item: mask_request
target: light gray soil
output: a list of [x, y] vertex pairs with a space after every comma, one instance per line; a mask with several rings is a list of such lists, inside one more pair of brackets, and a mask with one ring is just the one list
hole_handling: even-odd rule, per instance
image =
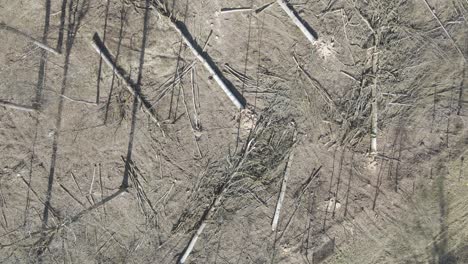
[[[468, 0], [337, 0], [289, 1], [289, 5], [318, 39], [312, 45], [275, 0], [165, 0], [167, 10], [157, 14], [150, 0], [0, 0], [0, 263], [178, 263], [200, 225], [207, 224], [185, 263], [468, 263], [468, 161], [464, 160], [468, 149], [467, 106]], [[195, 46], [213, 63], [230, 88], [242, 95], [247, 109], [238, 110], [171, 25], [174, 21], [183, 26]], [[122, 79], [117, 77], [92, 46], [95, 32], [104, 42], [113, 59], [143, 102], [135, 100]], [[288, 175], [278, 228], [272, 232], [272, 222], [285, 175]], [[370, 152], [372, 113], [377, 115], [377, 153]], [[143, 107], [150, 107], [158, 123]]]

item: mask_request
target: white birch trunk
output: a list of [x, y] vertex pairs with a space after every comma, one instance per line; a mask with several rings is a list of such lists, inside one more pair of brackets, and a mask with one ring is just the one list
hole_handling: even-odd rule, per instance
[[[245, 107], [244, 103], [240, 101], [240, 99], [236, 97], [228, 87], [225, 82], [212, 66], [210, 64], [204, 56], [198, 50], [195, 46], [191, 41], [189, 37], [185, 35], [184, 31], [177, 22], [170, 18], [168, 18], [172, 26], [176, 31], [182, 38], [186, 45], [187, 45], [194, 55], [202, 64], [208, 72], [212, 75], [214, 79], [225, 93], [238, 109], [244, 109]], [[153, 10], [158, 14], [159, 14], [157, 10]]]
[[284, 11], [286, 12], [293, 22], [302, 32], [311, 43], [314, 44], [317, 40], [309, 30], [296, 15], [293, 11], [288, 5], [285, 0], [277, 0], [277, 2]]
[[[272, 231], [276, 231], [277, 227], [279, 221], [280, 213], [284, 199], [288, 180], [289, 176], [290, 170], [294, 156], [294, 149], [292, 149], [287, 162], [281, 187], [280, 195], [278, 199], [272, 223]], [[293, 139], [294, 145], [296, 142], [297, 132], [296, 130]]]

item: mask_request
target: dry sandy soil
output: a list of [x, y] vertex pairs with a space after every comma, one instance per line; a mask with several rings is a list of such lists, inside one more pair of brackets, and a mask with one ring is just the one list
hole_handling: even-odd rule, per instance
[[[468, 263], [468, 163], [464, 158], [468, 148], [468, 75], [468, 0], [291, 0], [287, 5], [317, 38], [312, 44], [275, 0], [169, 0], [165, 2], [138, 0], [0, 0], [0, 263], [338, 263]], [[215, 66], [217, 73], [247, 106], [240, 112], [173, 27], [175, 22], [199, 52]], [[99, 56], [110, 55], [118, 74]], [[102, 41], [97, 52], [92, 44], [96, 32]], [[272, 223], [278, 210], [278, 226], [273, 232]], [[371, 148], [371, 138], [376, 138], [377, 149]], [[197, 239], [191, 252], [189, 242]]]

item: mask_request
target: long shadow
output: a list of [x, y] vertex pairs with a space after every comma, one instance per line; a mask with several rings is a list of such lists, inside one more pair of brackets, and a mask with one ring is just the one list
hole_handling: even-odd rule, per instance
[[[137, 117], [137, 113], [139, 106], [139, 96], [134, 96], [132, 111], [132, 116], [127, 153], [125, 167], [122, 184], [121, 188], [127, 188], [130, 169], [130, 163], [132, 156], [134, 136], [135, 132]], [[144, 60], [146, 47], [147, 37], [149, 29], [148, 25], [149, 17], [150, 4], [150, 0], [145, 0], [145, 9], [143, 30], [140, 59], [139, 64], [139, 68], [137, 82], [134, 87], [136, 95], [141, 95], [141, 84], [143, 72]]]
[[[102, 67], [103, 59], [101, 55], [100, 57], [98, 69], [97, 86], [96, 100], [96, 104], [99, 104], [100, 99], [100, 87], [101, 79]], [[111, 1], [112, 0], [108, 0], [106, 5], [105, 16], [103, 34], [103, 43], [105, 44], [106, 41], [107, 29], [108, 22], [109, 8]]]
[[212, 68], [217, 75], [224, 81], [229, 90], [233, 93], [236, 98], [238, 98], [243, 107], [245, 107], [246, 103], [246, 99], [244, 97], [234, 86], [228, 79], [226, 79], [220, 70], [214, 62], [210, 55], [203, 51], [202, 47], [195, 41], [184, 23], [180, 21], [173, 21], [179, 29], [187, 38], [190, 42], [194, 44], [194, 47], [200, 55], [202, 53], [207, 62]]
[[[38, 80], [36, 86], [36, 92], [35, 99], [33, 103], [34, 108], [39, 109], [42, 103], [42, 93], [44, 86], [45, 82], [45, 78], [46, 64], [48, 56], [47, 51], [41, 49], [41, 56], [38, 75]], [[43, 44], [47, 45], [47, 40], [49, 32], [50, 21], [51, 7], [51, 0], [46, 0], [45, 3], [46, 10], [45, 19], [44, 29], [43, 33], [42, 42]]]
[[[47, 51], [41, 49], [41, 57], [39, 69], [38, 74], [38, 80], [36, 86], [36, 92], [35, 99], [32, 106], [36, 109], [40, 108], [42, 97], [42, 91], [44, 86], [45, 78], [45, 68], [47, 57]], [[35, 152], [36, 144], [38, 133], [39, 119], [37, 115], [34, 118], [35, 120], [33, 145], [32, 146], [32, 152], [30, 162], [30, 167], [28, 173], [28, 185], [30, 185], [32, 180], [33, 169], [33, 165], [35, 157]], [[42, 43], [47, 45], [47, 38], [49, 30], [51, 7], [51, 0], [46, 0], [46, 7], [45, 22], [42, 40]], [[30, 188], [28, 188], [26, 198], [26, 202], [23, 225], [26, 225], [28, 220], [30, 201]], [[65, 12], [63, 4], [62, 6], [62, 15], [61, 20], [65, 20]], [[62, 1], [66, 4], [66, 0]], [[59, 53], [62, 50], [58, 49]], [[63, 25], [60, 27], [63, 28]], [[46, 209], [49, 210], [49, 208]]]
[[[118, 61], [120, 54], [120, 49], [121, 49], [124, 32], [124, 23], [126, 19], [126, 12], [125, 7], [126, 6], [122, 5], [120, 20], [119, 38], [116, 55], [115, 58], [115, 64], [118, 65]], [[115, 72], [113, 72], [110, 89], [107, 98], [105, 110], [104, 120], [104, 124], [108, 124], [107, 123], [109, 108], [112, 96], [115, 83], [115, 79], [116, 75]]]
[[[106, 57], [110, 62], [112, 64], [111, 68], [115, 69], [114, 74], [119, 77], [124, 79], [124, 82], [130, 86], [136, 92], [137, 89], [135, 88], [137, 85], [130, 77], [132, 72], [128, 73], [124, 70], [124, 69], [115, 63], [115, 60], [110, 52], [106, 46], [105, 46], [97, 33], [95, 33], [93, 37], [93, 41], [95, 45], [99, 48], [100, 51], [102, 56]], [[146, 108], [151, 109], [152, 107], [150, 103], [146, 98], [147, 97], [140, 92], [142, 91], [139, 91], [136, 96], [137, 98], [138, 96], [141, 102]], [[155, 115], [157, 114], [153, 113], [151, 113]]]
[[457, 262], [455, 257], [448, 251], [448, 226], [447, 221], [449, 214], [449, 209], [447, 206], [447, 200], [445, 196], [445, 180], [444, 176], [440, 176], [437, 180], [437, 191], [439, 198], [439, 233], [437, 237], [439, 239], [434, 241], [433, 253], [437, 259], [437, 263], [442, 264], [454, 264]]
[[60, 23], [58, 36], [57, 43], [57, 51], [61, 53], [62, 51], [63, 41], [65, 25], [66, 14], [67, 0], [62, 0], [61, 10]]
[[[70, 56], [78, 29], [79, 29], [81, 22], [88, 10], [89, 6], [88, 0], [83, 0], [80, 4], [80, 0], [76, 1], [72, 0], [69, 2], [68, 17], [67, 38], [66, 42], [65, 55], [64, 68], [60, 94], [64, 95], [67, 87], [68, 75], [69, 70]], [[58, 148], [58, 144], [62, 122], [62, 115], [64, 104], [64, 100], [62, 96], [59, 99], [59, 101], [56, 121], [52, 147], [52, 151], [50, 167], [48, 178], [48, 182], [45, 201], [45, 206], [43, 211], [42, 228], [44, 230], [48, 227], [49, 211], [52, 195], [52, 189], [54, 181]], [[37, 253], [38, 261], [42, 263], [42, 255], [47, 247], [48, 240], [45, 232], [39, 241], [39, 246]]]
[[[170, 121], [171, 117], [173, 105], [176, 83], [176, 79], [180, 77], [180, 66], [182, 57], [181, 56], [184, 47], [184, 43], [181, 36], [177, 57], [176, 66], [176, 71], [173, 78], [173, 83], [171, 89], [171, 95], [170, 99], [169, 108], [168, 118]], [[188, 11], [188, 0], [186, 0], [185, 6], [184, 19], [184, 24], [185, 22], [187, 17]], [[177, 115], [178, 99], [177, 101], [176, 108], [174, 114], [174, 124], [177, 119]], [[179, 96], [180, 94], [180, 88], [178, 85], [179, 89]], [[176, 4], [174, 0], [173, 5]], [[174, 5], [172, 8], [174, 9]]]

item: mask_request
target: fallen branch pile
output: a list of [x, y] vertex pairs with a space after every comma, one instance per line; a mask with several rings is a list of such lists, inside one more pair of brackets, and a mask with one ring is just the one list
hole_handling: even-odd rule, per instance
[[[185, 226], [196, 225], [196, 230], [178, 262], [184, 263], [192, 251], [200, 235], [212, 219], [215, 219], [220, 208], [228, 206], [233, 207], [228, 211], [235, 211], [240, 209], [245, 203], [238, 200], [247, 197], [251, 197], [259, 189], [265, 189], [264, 187], [274, 183], [279, 180], [277, 169], [288, 157], [293, 145], [293, 139], [295, 128], [291, 123], [284, 119], [280, 118], [272, 112], [267, 111], [261, 115], [242, 146], [238, 152], [233, 155], [228, 155], [226, 162], [219, 163], [215, 168], [210, 171], [199, 186], [201, 186], [195, 198], [191, 199], [200, 205], [190, 206], [186, 211], [192, 211], [196, 208], [201, 208], [203, 204], [210, 204], [204, 211], [198, 221], [194, 222], [195, 213], [185, 212], [177, 224], [173, 229], [175, 233]], [[212, 189], [216, 190], [213, 195]]]

